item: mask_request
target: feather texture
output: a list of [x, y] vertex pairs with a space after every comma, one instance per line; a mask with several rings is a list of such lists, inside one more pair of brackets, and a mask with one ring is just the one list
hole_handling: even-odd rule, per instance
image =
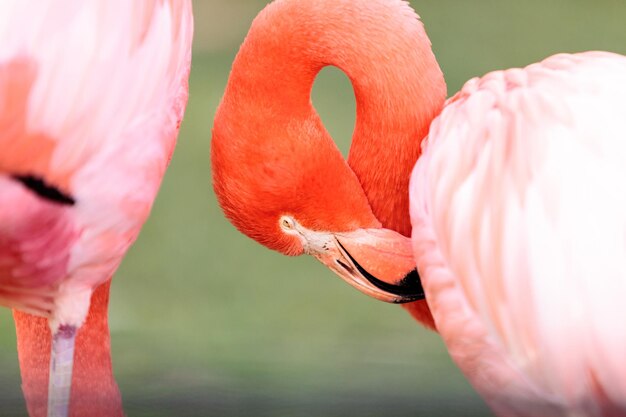
[[[0, 176], [32, 175], [72, 196], [76, 203], [73, 207], [64, 209], [76, 236], [65, 247], [67, 260], [63, 273], [55, 276], [56, 285], [49, 295], [55, 297], [53, 312], [38, 312], [72, 324], [80, 324], [84, 318], [92, 289], [109, 278], [146, 219], [172, 153], [187, 98], [187, 79], [190, 66], [192, 29], [191, 1], [154, 0], [129, 3], [122, 0], [79, 1], [75, 0], [24, 2], [17, 0], [8, 0], [0, 3], [0, 115]], [[5, 184], [4, 190], [0, 185], [1, 211], [15, 205], [16, 185]], [[83, 292], [84, 303], [72, 302], [63, 307], [63, 301]], [[40, 204], [35, 198], [21, 196], [22, 204]], [[2, 276], [2, 281], [15, 281], [15, 276]], [[4, 236], [5, 240], [19, 237]]]
[[626, 327], [622, 322], [626, 290], [626, 119], [623, 115], [626, 92], [626, 57], [608, 53], [592, 52], [573, 55], [560, 54], [526, 68], [495, 72], [468, 82], [432, 124], [423, 155], [414, 169], [410, 188], [414, 249], [431, 310], [453, 358], [496, 411], [513, 416], [595, 416], [626, 415]]

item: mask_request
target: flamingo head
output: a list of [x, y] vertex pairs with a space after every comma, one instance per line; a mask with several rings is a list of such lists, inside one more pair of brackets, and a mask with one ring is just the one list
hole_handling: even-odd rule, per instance
[[287, 255], [312, 255], [350, 284], [364, 293], [383, 301], [398, 303], [413, 301], [424, 297], [413, 259], [410, 240], [401, 234], [381, 227], [356, 176], [344, 159], [308, 102], [300, 109], [297, 103], [289, 107], [289, 116], [272, 114], [278, 122], [264, 128], [248, 122], [240, 113], [276, 111], [262, 106], [252, 109], [245, 107], [254, 100], [241, 101], [233, 99], [235, 94], [231, 83], [215, 117], [211, 151], [214, 188], [220, 204], [229, 220], [243, 233], [269, 248]]

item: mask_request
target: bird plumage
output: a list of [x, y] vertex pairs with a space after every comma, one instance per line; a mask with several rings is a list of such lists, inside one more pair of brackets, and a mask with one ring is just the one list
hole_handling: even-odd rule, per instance
[[560, 54], [525, 68], [494, 72], [469, 82], [447, 104], [440, 116], [434, 121], [411, 180], [411, 211], [415, 256], [435, 323], [455, 361], [498, 414], [510, 416], [603, 416], [626, 415], [626, 367], [623, 357], [626, 346], [626, 327], [619, 322], [626, 291], [626, 149], [623, 99], [626, 95], [626, 57], [604, 52], [591, 52], [572, 55]]
[[[91, 416], [120, 414], [119, 393], [112, 378], [106, 319], [109, 280], [146, 220], [175, 145], [186, 102], [193, 27], [191, 1], [154, 0], [129, 3], [122, 0], [39, 0], [31, 2], [8, 0], [0, 2], [0, 189], [0, 304], [20, 310], [15, 312], [20, 360], [29, 412], [40, 417], [46, 410], [48, 368], [43, 366], [50, 358], [50, 333], [44, 319], [55, 335], [60, 326], [80, 328], [89, 313], [88, 327], [77, 333], [75, 380], [81, 386], [71, 391], [78, 394], [68, 411]], [[58, 416], [67, 413], [67, 404], [60, 404]], [[85, 382], [90, 378], [107, 378], [100, 383]], [[93, 363], [85, 359], [86, 351], [95, 358]], [[95, 304], [90, 307], [90, 300], [96, 287]]]
[[[411, 232], [408, 214], [408, 194], [397, 190], [407, 190], [410, 172], [420, 152], [420, 141], [426, 134], [429, 123], [441, 108], [445, 99], [445, 84], [422, 24], [407, 2], [399, 0], [277, 0], [268, 5], [256, 18], [234, 62], [226, 90], [215, 117], [211, 149], [213, 185], [220, 204], [226, 215], [240, 231], [270, 248], [292, 255], [302, 254], [308, 245], [300, 240], [298, 233], [286, 233], [280, 223], [282, 216], [288, 216], [312, 236], [317, 232], [351, 232], [361, 228], [385, 227], [406, 236]], [[310, 95], [315, 76], [326, 65], [334, 65], [346, 73], [354, 87], [357, 113], [351, 149], [346, 163], [312, 105]], [[405, 304], [414, 315], [431, 326], [432, 322], [425, 302]]]
[[[77, 201], [73, 207], [54, 207], [70, 219], [73, 238], [66, 242], [66, 276], [56, 275], [56, 296], [95, 287], [110, 277], [147, 216], [173, 149], [186, 98], [192, 28], [189, 3], [143, 2], [131, 7], [124, 1], [53, 2], [41, 0], [36, 6], [18, 1], [4, 1], [0, 7], [0, 38], [3, 44], [0, 60], [0, 145], [0, 171], [7, 176], [28, 175], [44, 179], [46, 183], [72, 196]], [[3, 208], [23, 203], [36, 212], [43, 204], [37, 196], [29, 196], [19, 184], [8, 187], [9, 179], [3, 179]], [[54, 320], [80, 324], [86, 313], [90, 291], [85, 291], [86, 303], [77, 311], [63, 311], [61, 306], [37, 309], [39, 314], [49, 316]], [[50, 258], [45, 252], [30, 256], [26, 251], [22, 257], [43, 264]], [[13, 276], [16, 272], [0, 278], [21, 285]], [[24, 262], [16, 266], [24, 270]]]

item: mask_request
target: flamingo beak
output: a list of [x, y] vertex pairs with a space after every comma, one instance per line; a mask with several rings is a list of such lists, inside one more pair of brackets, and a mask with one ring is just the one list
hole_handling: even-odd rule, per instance
[[385, 302], [396, 303], [405, 303], [425, 299], [424, 292], [414, 261], [410, 239], [394, 231], [387, 229], [359, 229], [349, 232], [319, 232], [307, 229], [289, 216], [283, 216], [280, 223], [284, 231], [299, 236], [303, 245], [305, 253], [313, 256], [342, 278], [346, 282], [365, 294]]

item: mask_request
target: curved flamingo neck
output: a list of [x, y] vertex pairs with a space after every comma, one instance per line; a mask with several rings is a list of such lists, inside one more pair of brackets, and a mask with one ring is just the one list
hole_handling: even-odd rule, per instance
[[[336, 226], [349, 217], [345, 209], [332, 204], [337, 201], [343, 204], [349, 190], [315, 192], [311, 183], [336, 187], [339, 176], [336, 160], [339, 153], [336, 149], [327, 149], [324, 158], [316, 157], [315, 152], [298, 142], [317, 137], [327, 138], [332, 143], [311, 103], [310, 95], [315, 77], [324, 66], [333, 65], [344, 71], [353, 83], [357, 107], [356, 124], [348, 160], [352, 175], [356, 175], [371, 211], [383, 226], [409, 236], [411, 232], [408, 188], [411, 171], [420, 154], [422, 140], [427, 134], [430, 123], [443, 107], [446, 95], [445, 82], [422, 25], [408, 4], [400, 0], [373, 0], [361, 2], [350, 0], [279, 0], [269, 5], [255, 21], [237, 57], [222, 105], [224, 111], [215, 118], [217, 138], [221, 135], [220, 117], [232, 117], [223, 125], [236, 126], [227, 132], [233, 140], [231, 146], [243, 155], [249, 143], [239, 144], [235, 142], [256, 139], [257, 148], [249, 156], [284, 164], [275, 171], [290, 173], [305, 172], [310, 164], [315, 163], [317, 179], [306, 184], [322, 210], [315, 210], [318, 217], [332, 213], [334, 220], [317, 222], [325, 227], [335, 221]], [[246, 195], [261, 195], [266, 208], [272, 187], [279, 199], [289, 198], [290, 188], [276, 184], [276, 178], [288, 182], [285, 176], [266, 175]], [[403, 305], [417, 320], [432, 328], [434, 323], [426, 302], [420, 301]], [[237, 227], [270, 247], [280, 248], [275, 239], [265, 239], [267, 232], [252, 229], [242, 222]], [[225, 188], [218, 186], [216, 190], [227, 213], [237, 211], [229, 209], [228, 199], [223, 198]], [[365, 210], [356, 211], [357, 204], [346, 203], [355, 218]], [[311, 205], [300, 191], [298, 197], [304, 207]], [[263, 142], [270, 142], [270, 153], [263, 154]], [[245, 187], [247, 177], [237, 185], [230, 185], [232, 189]], [[232, 200], [231, 207], [243, 206], [247, 202]], [[214, 158], [214, 176], [217, 171], [219, 158]], [[302, 183], [291, 188], [302, 190]], [[217, 150], [215, 154], [229, 152]], [[270, 192], [257, 192], [269, 188]], [[243, 163], [251, 160], [240, 158]], [[327, 171], [334, 173], [324, 177]]]
[[[421, 23], [408, 4], [400, 0], [359, 2], [348, 0], [307, 0], [303, 1], [275, 1], [257, 19], [236, 60], [227, 92], [235, 99], [245, 95], [245, 99], [236, 100], [239, 117], [254, 125], [294, 127], [294, 121], [318, 117], [309, 99], [315, 77], [325, 65], [337, 66], [347, 74], [353, 85], [357, 107], [356, 123], [348, 163], [358, 178], [375, 215], [385, 227], [410, 235], [408, 207], [408, 184], [410, 173], [419, 155], [421, 141], [426, 135], [430, 122], [442, 108], [446, 94], [445, 82]], [[246, 91], [255, 91], [254, 96], [246, 95]]]
[[[76, 341], [71, 394], [70, 415], [75, 416], [87, 415], [96, 417], [113, 416], [123, 416], [121, 396], [113, 375], [110, 350], [110, 340], [107, 320], [110, 280], [96, 289], [92, 295], [90, 309], [87, 319], [78, 332]], [[14, 310], [14, 318], [16, 326], [18, 353], [22, 378], [22, 386], [30, 417], [46, 417], [51, 336], [47, 319]]]

